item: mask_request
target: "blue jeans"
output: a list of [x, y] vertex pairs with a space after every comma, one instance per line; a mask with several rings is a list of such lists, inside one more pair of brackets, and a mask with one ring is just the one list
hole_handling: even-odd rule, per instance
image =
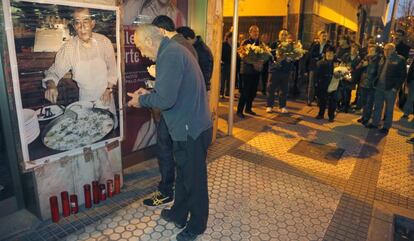
[[414, 81], [411, 81], [408, 85], [408, 94], [406, 102], [404, 105], [403, 110], [404, 114], [407, 115], [413, 114], [414, 96]]
[[156, 156], [158, 160], [159, 168], [161, 176], [161, 180], [159, 184], [158, 189], [163, 195], [172, 197], [174, 193], [173, 189], [175, 178], [175, 162], [173, 156], [173, 142], [169, 133], [166, 123], [162, 114], [160, 120], [158, 124], [157, 133], [157, 140], [156, 149], [157, 151]]
[[367, 88], [361, 87], [360, 92], [361, 95], [360, 96], [359, 103], [360, 101], [361, 105], [363, 108], [362, 118], [362, 122], [363, 122], [367, 123], [371, 118], [374, 104], [375, 96], [375, 89], [373, 88]]
[[286, 107], [288, 89], [289, 75], [289, 71], [288, 73], [279, 71], [277, 71], [270, 74], [270, 81], [268, 84], [268, 89], [267, 87], [268, 94], [267, 103], [267, 107], [273, 107], [274, 105], [275, 94], [275, 90], [278, 89], [279, 104], [279, 108], [283, 108]]
[[397, 92], [392, 90], [386, 90], [378, 89], [379, 88], [375, 89], [375, 94], [374, 107], [372, 124], [378, 127], [381, 120], [382, 113], [384, 106], [384, 102], [385, 104], [385, 118], [383, 128], [388, 129], [390, 129], [392, 125], [393, 115], [393, 113], [396, 97]]

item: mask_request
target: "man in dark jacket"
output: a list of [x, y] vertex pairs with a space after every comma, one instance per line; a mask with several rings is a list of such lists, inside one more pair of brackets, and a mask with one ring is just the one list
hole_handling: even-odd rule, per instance
[[[256, 69], [252, 64], [248, 63], [242, 59], [241, 68], [240, 74], [241, 74], [240, 78], [241, 83], [240, 90], [240, 96], [238, 105], [237, 110], [237, 116], [240, 118], [244, 118], [244, 113], [252, 115], [257, 115], [252, 109], [253, 102], [256, 95], [257, 90], [261, 72]], [[249, 39], [245, 40], [242, 44], [242, 46], [249, 44], [258, 46], [262, 43], [259, 39], [259, 29], [257, 25], [252, 25], [249, 29]], [[256, 63], [259, 65], [260, 63]], [[263, 65], [265, 63], [261, 63]]]
[[394, 38], [394, 43], [396, 46], [396, 51], [398, 54], [402, 56], [406, 59], [408, 59], [410, 50], [410, 46], [404, 43], [405, 35], [405, 31], [404, 31], [400, 29], [396, 31], [396, 34]]
[[211, 82], [211, 78], [213, 70], [213, 63], [214, 61], [212, 53], [210, 49], [203, 41], [201, 37], [202, 36], [196, 36], [194, 31], [190, 28], [188, 27], [179, 27], [176, 31], [184, 36], [189, 42], [189, 43], [193, 45], [197, 53], [198, 57], [198, 61], [203, 74], [206, 86], [206, 91], [210, 91]]
[[[157, 140], [156, 149], [157, 147], [156, 156], [158, 160], [161, 178], [158, 189], [150, 198], [144, 199], [143, 204], [149, 206], [157, 206], [166, 204], [172, 202], [174, 198], [174, 193], [173, 189], [175, 180], [175, 164], [173, 154], [173, 143], [163, 114], [161, 112], [160, 118], [157, 124]], [[160, 15], [153, 20], [152, 24], [160, 29], [164, 36], [178, 43], [187, 49], [196, 60], [198, 60], [197, 52], [192, 45], [185, 39], [183, 35], [176, 32], [175, 29], [175, 25], [172, 19], [164, 15]]]
[[404, 119], [408, 119], [410, 114], [413, 114], [414, 96], [414, 61], [413, 61], [410, 66], [408, 71], [407, 78], [408, 90], [408, 94], [406, 102], [403, 109], [404, 115], [401, 117]]
[[308, 55], [308, 64], [309, 78], [307, 92], [307, 105], [311, 105], [314, 100], [315, 94], [315, 81], [314, 74], [316, 67], [317, 62], [322, 59], [325, 52], [327, 48], [331, 46], [328, 40], [328, 36], [326, 32], [324, 31], [319, 31], [318, 34], [318, 40], [313, 43], [310, 48]]
[[283, 114], [288, 113], [286, 107], [288, 87], [290, 76], [290, 72], [292, 65], [292, 59], [289, 59], [281, 53], [278, 53], [279, 44], [287, 41], [288, 34], [288, 30], [280, 30], [278, 37], [278, 41], [271, 45], [272, 50], [273, 57], [275, 62], [271, 62], [271, 69], [269, 69], [269, 76], [267, 101], [266, 112], [271, 113], [274, 105], [275, 91], [277, 87], [277, 89], [279, 100], [279, 112]]
[[368, 125], [368, 128], [378, 129], [381, 120], [381, 116], [385, 102], [385, 118], [383, 127], [380, 132], [387, 135], [392, 125], [394, 106], [398, 89], [400, 88], [406, 77], [406, 62], [404, 57], [396, 53], [395, 44], [389, 43], [384, 46], [384, 58], [381, 59], [378, 73], [379, 75], [375, 84], [376, 92], [375, 91], [374, 109], [372, 123]]
[[331, 46], [326, 49], [325, 55], [323, 59], [317, 62], [317, 65], [315, 71], [315, 78], [317, 87], [316, 90], [318, 101], [319, 108], [319, 112], [315, 119], [323, 119], [327, 105], [328, 103], [328, 113], [329, 121], [332, 122], [334, 121], [336, 107], [337, 101], [337, 95], [336, 90], [328, 94], [328, 88], [331, 82], [333, 76], [334, 68], [334, 63], [335, 49]]
[[362, 117], [357, 121], [366, 126], [371, 118], [374, 102], [375, 92], [374, 83], [377, 81], [378, 75], [379, 62], [381, 58], [380, 51], [379, 47], [375, 45], [369, 45], [367, 55], [361, 63], [362, 67], [362, 75], [360, 83], [361, 94], [360, 99], [361, 105], [363, 108]]
[[197, 236], [203, 233], [206, 228], [209, 210], [208, 205], [207, 172], [206, 159], [208, 146], [211, 142], [212, 130], [212, 125], [207, 100], [205, 85], [201, 70], [195, 58], [185, 48], [174, 41], [163, 36], [159, 29], [152, 25], [145, 24], [137, 26], [135, 34], [135, 43], [143, 55], [157, 62], [156, 71], [156, 83], [153, 92], [141, 88], [133, 93], [127, 93], [132, 99], [128, 102], [128, 106], [154, 108], [160, 109], [163, 115], [173, 142], [173, 151], [176, 164], [177, 177], [176, 181], [174, 205], [170, 208], [161, 210], [161, 216], [165, 221], [174, 223], [179, 228], [186, 228], [175, 237], [179, 241], [187, 241], [196, 240]]

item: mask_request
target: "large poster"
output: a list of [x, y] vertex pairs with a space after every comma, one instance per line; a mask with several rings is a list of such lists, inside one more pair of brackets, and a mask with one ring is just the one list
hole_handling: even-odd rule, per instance
[[[159, 15], [166, 15], [173, 19], [177, 27], [181, 26], [185, 26], [187, 22], [188, 0], [125, 0], [123, 5], [124, 13], [123, 17], [125, 46], [125, 92], [132, 92], [141, 87], [145, 86], [145, 81], [152, 80], [147, 71], [147, 67], [153, 64], [149, 59], [142, 57], [140, 53], [135, 46], [133, 37], [135, 24], [147, 23], [151, 23], [154, 18]], [[143, 108], [138, 109], [134, 108], [126, 108], [125, 137], [122, 146], [123, 155], [127, 155], [133, 152], [152, 145], [156, 143], [156, 127], [154, 118], [158, 115], [156, 110], [150, 110]]]
[[58, 0], [3, 0], [5, 22], [9, 49], [14, 91], [24, 163], [24, 168], [29, 169], [66, 156], [77, 155], [81, 152], [105, 146], [112, 146], [122, 138], [123, 120], [121, 96], [122, 90], [120, 64], [119, 9], [115, 7]]

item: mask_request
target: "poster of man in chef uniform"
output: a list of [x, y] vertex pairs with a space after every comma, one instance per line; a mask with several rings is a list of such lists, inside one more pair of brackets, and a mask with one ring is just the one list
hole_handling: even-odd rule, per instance
[[[143, 23], [151, 23], [156, 16], [162, 15], [166, 15], [175, 21], [176, 27], [185, 26], [187, 22], [188, 0], [125, 0], [123, 4], [123, 19], [125, 39], [125, 92], [130, 92], [144, 86], [147, 80], [153, 80], [147, 71], [147, 67], [153, 64], [149, 59], [142, 57], [139, 51], [135, 46], [133, 39], [135, 25]], [[156, 111], [146, 109], [126, 108], [125, 137], [122, 146], [122, 151], [124, 156], [128, 155], [136, 151], [152, 145], [156, 143], [156, 122], [157, 116]]]
[[[119, 8], [115, 7], [81, 3], [74, 5], [58, 0], [49, 2], [44, 0], [40, 3], [34, 0], [21, 1], [10, 0], [10, 5], [5, 8], [4, 13], [6, 25], [11, 25], [12, 29], [6, 27], [11, 64], [18, 67], [12, 69], [12, 73], [22, 149], [26, 167], [31, 167], [67, 156], [76, 155], [83, 152], [85, 147], [95, 149], [116, 141], [120, 141], [122, 137], [123, 114], [120, 106], [122, 94], [121, 73], [121, 61], [116, 56], [120, 49], [120, 37], [118, 33], [120, 26]], [[13, 8], [13, 11], [8, 11], [8, 7]]]

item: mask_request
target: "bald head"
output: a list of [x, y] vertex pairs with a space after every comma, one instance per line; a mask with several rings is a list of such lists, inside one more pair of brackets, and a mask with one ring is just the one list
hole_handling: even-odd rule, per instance
[[136, 47], [140, 50], [142, 55], [147, 57], [154, 61], [156, 60], [157, 53], [161, 42], [164, 36], [159, 28], [153, 25], [149, 24], [141, 24], [143, 25], [138, 25], [135, 30], [134, 36], [134, 40]]
[[259, 38], [259, 27], [257, 25], [253, 25], [249, 28], [249, 32], [250, 38], [255, 40]]

